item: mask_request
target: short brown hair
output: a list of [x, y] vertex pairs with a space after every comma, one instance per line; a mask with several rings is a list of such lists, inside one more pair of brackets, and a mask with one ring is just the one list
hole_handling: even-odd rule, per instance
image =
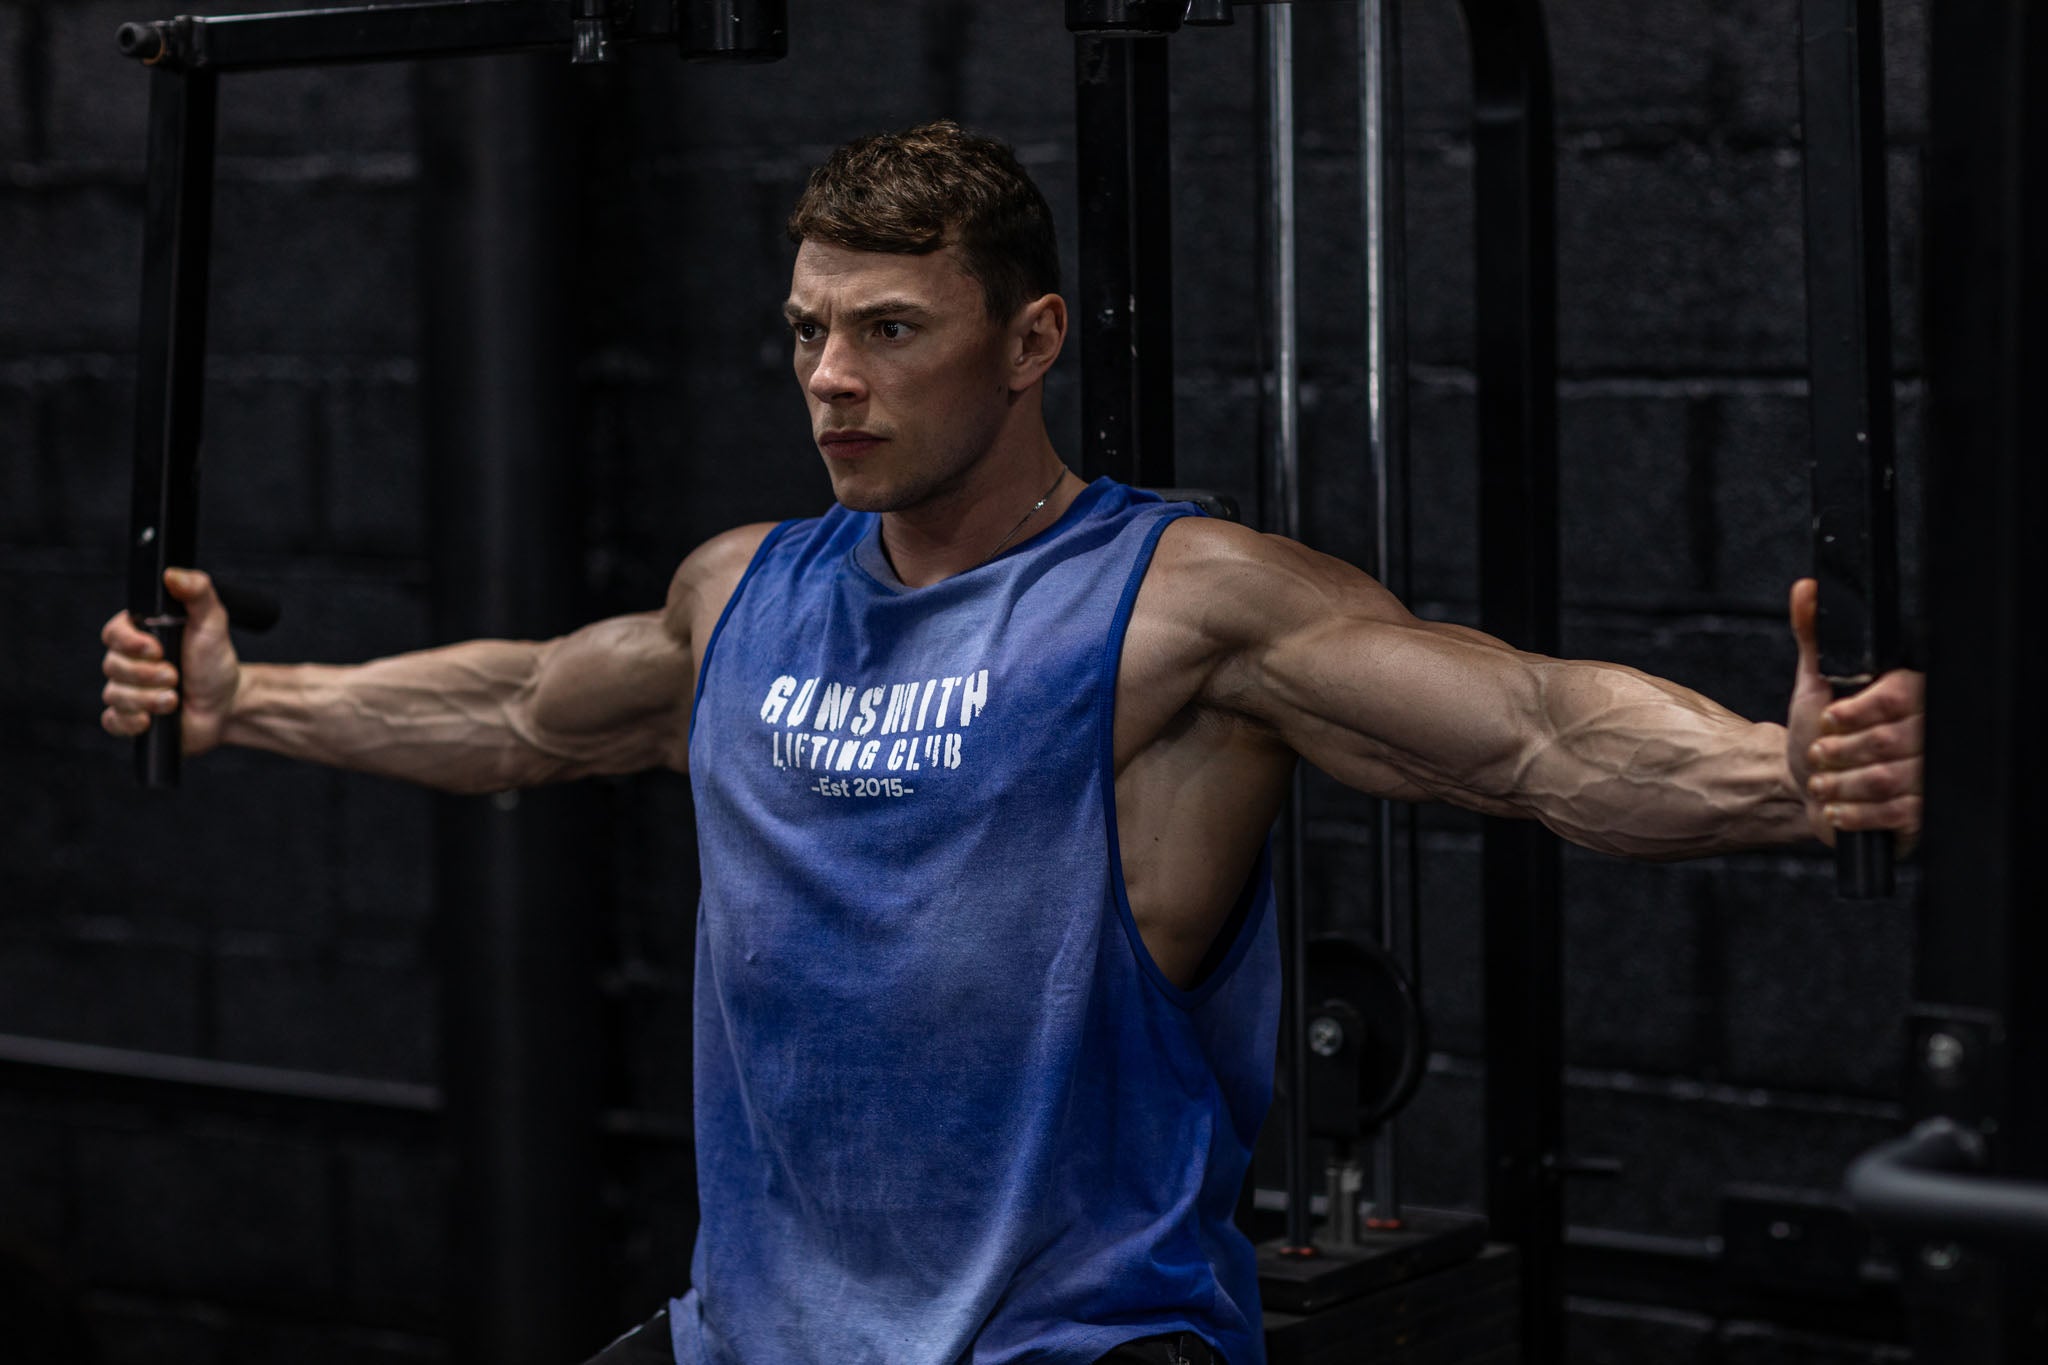
[[1047, 202], [1006, 143], [970, 133], [944, 119], [901, 132], [869, 136], [844, 145], [814, 170], [786, 225], [791, 241], [816, 240], [853, 250], [922, 255], [957, 244], [967, 272], [981, 284], [989, 316], [1001, 323], [1031, 300], [1060, 289], [1056, 239]]

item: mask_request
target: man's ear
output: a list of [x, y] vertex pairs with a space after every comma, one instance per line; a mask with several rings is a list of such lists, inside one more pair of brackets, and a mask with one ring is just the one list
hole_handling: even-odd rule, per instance
[[1013, 392], [1021, 392], [1040, 381], [1060, 354], [1068, 326], [1066, 303], [1059, 294], [1046, 294], [1021, 307], [1011, 322], [1008, 385]]

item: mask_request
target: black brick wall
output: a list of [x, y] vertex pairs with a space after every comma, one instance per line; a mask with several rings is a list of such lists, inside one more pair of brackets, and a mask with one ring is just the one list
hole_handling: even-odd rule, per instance
[[[133, 0], [0, 0], [0, 617], [14, 646], [0, 695], [0, 1032], [391, 1080], [433, 1081], [438, 1062], [430, 808], [421, 793], [236, 753], [206, 760], [168, 802], [133, 789], [122, 749], [96, 731], [95, 631], [120, 598], [140, 227], [143, 78], [112, 49], [118, 23], [162, 14]], [[1562, 433], [1567, 650], [1660, 671], [1760, 718], [1779, 712], [1790, 670], [1782, 596], [1805, 558], [1802, 275], [1794, 36], [1785, 7], [1760, 0], [1579, 0], [1551, 7], [1560, 119]], [[775, 316], [789, 262], [779, 224], [809, 164], [846, 136], [946, 114], [1014, 141], [1059, 214], [1069, 283], [1075, 270], [1071, 47], [1052, 4], [792, 0], [792, 59], [772, 68], [687, 68], [656, 51], [578, 78], [579, 432], [587, 596], [607, 611], [650, 606], [691, 544], [735, 522], [815, 511], [825, 500]], [[412, 71], [379, 67], [234, 78], [223, 104], [203, 558], [279, 589], [288, 614], [252, 657], [353, 659], [429, 643], [415, 226], [418, 171]], [[1567, 860], [1571, 1147], [1624, 1160], [1621, 1178], [1572, 1190], [1570, 1218], [1584, 1227], [1704, 1237], [1727, 1182], [1822, 1189], [1896, 1118], [1895, 1047], [1913, 950], [1905, 904], [1833, 905], [1823, 858], [1781, 853], [1654, 869], [1576, 854]], [[0, 1274], [43, 1276], [86, 1313], [104, 1361], [405, 1363], [440, 1359], [442, 1157], [425, 1135], [335, 1133], [183, 1108], [0, 1089]], [[1175, 261], [1181, 478], [1256, 500], [1255, 113], [1251, 22], [1175, 39]], [[1469, 84], [1454, 5], [1407, 6], [1417, 606], [1467, 619], [1475, 597]], [[1336, 552], [1360, 550], [1362, 373], [1352, 9], [1299, 7], [1308, 538]], [[685, 1129], [693, 851], [688, 790], [672, 777], [603, 783], [606, 883], [564, 912], [609, 914], [613, 1101]], [[1403, 1131], [1413, 1195], [1469, 1203], [1479, 1189], [1476, 827], [1452, 813], [1424, 817], [1425, 950], [1437, 1061]], [[688, 1145], [654, 1135], [609, 1148], [615, 1318], [623, 1327], [684, 1284], [694, 1206]], [[1871, 1363], [1894, 1350], [1590, 1299], [1572, 1305], [1575, 1361]], [[1921, 6], [1889, 4], [1901, 445], [1917, 449], [1916, 203], [1923, 78]], [[1310, 813], [1313, 906], [1325, 925], [1357, 924], [1372, 861], [1361, 802], [1318, 780]], [[1072, 356], [1050, 386], [1055, 441], [1078, 457]]]

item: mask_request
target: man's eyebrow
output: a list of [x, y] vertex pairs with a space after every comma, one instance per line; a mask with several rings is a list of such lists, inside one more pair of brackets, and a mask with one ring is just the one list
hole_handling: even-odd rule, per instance
[[[844, 316], [846, 323], [858, 325], [886, 317], [903, 317], [924, 318], [929, 316], [929, 310], [925, 305], [906, 297], [889, 297], [876, 300], [848, 310]], [[815, 322], [819, 319], [814, 312], [791, 299], [784, 303], [783, 316], [792, 323]]]
[[847, 314], [849, 321], [860, 324], [886, 317], [913, 317], [922, 318], [929, 315], [929, 310], [922, 304], [912, 299], [901, 297], [890, 297], [877, 300], [852, 309]]

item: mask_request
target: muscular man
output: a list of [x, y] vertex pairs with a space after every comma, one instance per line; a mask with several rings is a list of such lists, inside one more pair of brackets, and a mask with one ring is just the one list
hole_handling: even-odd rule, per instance
[[1271, 1090], [1278, 974], [1264, 844], [1299, 756], [1364, 792], [1536, 819], [1586, 847], [1658, 859], [1790, 843], [1839, 829], [1916, 829], [1920, 812], [1920, 680], [1900, 673], [1833, 705], [1814, 665], [1811, 584], [1792, 591], [1801, 658], [1787, 726], [1751, 723], [1689, 690], [1621, 666], [1530, 656], [1470, 629], [1423, 621], [1346, 563], [1066, 470], [1041, 419], [1042, 388], [1068, 327], [1046, 204], [1005, 147], [941, 124], [843, 147], [814, 173], [789, 223], [798, 246], [786, 308], [795, 367], [838, 504], [822, 518], [728, 531], [683, 561], [662, 610], [607, 620], [551, 642], [475, 641], [350, 667], [242, 665], [204, 574], [168, 575], [192, 617], [180, 673], [123, 614], [106, 625], [106, 729], [135, 736], [183, 700], [187, 751], [233, 743], [469, 793], [667, 765], [692, 776], [702, 852], [694, 1046], [701, 1224], [689, 1294], [608, 1357], [757, 1362], [1263, 1358], [1252, 1253], [1230, 1215]]

